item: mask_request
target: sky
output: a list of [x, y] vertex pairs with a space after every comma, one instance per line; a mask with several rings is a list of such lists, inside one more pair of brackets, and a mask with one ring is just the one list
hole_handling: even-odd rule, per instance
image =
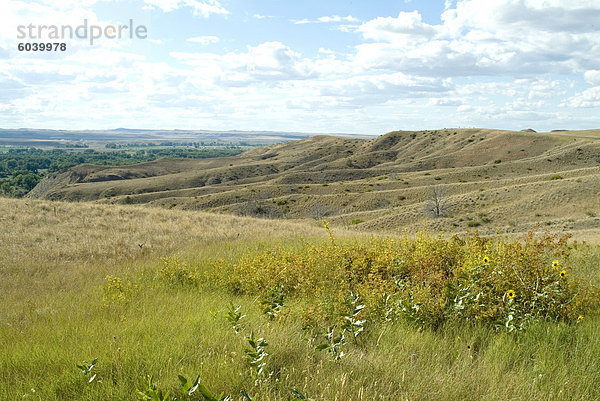
[[[409, 130], [478, 127], [517, 130], [531, 128], [539, 131], [600, 128], [600, 0], [460, 0], [456, 1], [314, 0], [2, 0], [0, 18], [0, 128], [111, 129], [120, 127], [158, 129], [260, 130], [326, 133], [380, 134], [399, 129]], [[85, 21], [102, 29], [121, 25], [142, 26], [147, 34], [131, 38], [126, 28], [121, 38], [99, 37], [91, 43], [88, 37], [49, 38], [50, 28], [43, 28], [41, 40], [34, 31], [41, 26], [81, 26]], [[54, 42], [66, 44], [66, 51], [19, 51], [18, 44]], [[33, 26], [33, 35], [19, 36], [19, 28]]]

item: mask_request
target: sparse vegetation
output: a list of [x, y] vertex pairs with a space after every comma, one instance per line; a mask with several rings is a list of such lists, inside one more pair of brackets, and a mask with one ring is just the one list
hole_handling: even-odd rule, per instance
[[[600, 207], [600, 203], [590, 203], [596, 194], [577, 188], [594, 188], [598, 179], [592, 167], [600, 146], [595, 133], [577, 143], [577, 158], [570, 154], [576, 150], [564, 138], [553, 135], [478, 129], [460, 129], [454, 137], [434, 133], [394, 132], [369, 141], [321, 136], [261, 149], [254, 149], [235, 157], [201, 160], [157, 160], [140, 165], [111, 167], [77, 166], [52, 178], [47, 178], [27, 196], [50, 199], [85, 200], [123, 204], [151, 204], [167, 208], [207, 211], [265, 218], [307, 219], [327, 217], [334, 226], [344, 226], [357, 215], [369, 217], [365, 230], [394, 232], [406, 229], [414, 233], [418, 228], [439, 229], [461, 232], [466, 228], [443, 219], [430, 219], [428, 213], [414, 213], [415, 209], [421, 209], [428, 194], [423, 192], [423, 177], [431, 177], [431, 183], [442, 183], [456, 204], [451, 213], [486, 213], [494, 218], [489, 222], [481, 221], [481, 233], [492, 234], [506, 226], [506, 220], [516, 220], [520, 229], [533, 226], [537, 221], [533, 216], [545, 199], [564, 199], [569, 194], [569, 205], [584, 210]], [[565, 202], [557, 201], [543, 205], [548, 215], [562, 215]], [[567, 230], [573, 232], [586, 228], [587, 217], [581, 214]], [[490, 148], [512, 152], [509, 160], [505, 158], [489, 154]], [[469, 203], [478, 189], [486, 195], [485, 202]], [[545, 185], [553, 174], [563, 177], [560, 185]], [[103, 150], [109, 152], [137, 152], [136, 148]], [[390, 206], [395, 208], [395, 218], [388, 218]], [[551, 149], [553, 164], [545, 163]], [[465, 146], [467, 138], [476, 139], [472, 145]], [[501, 194], [491, 188], [497, 186], [503, 189]], [[311, 196], [307, 202], [299, 194]], [[397, 201], [400, 196], [406, 197], [401, 204]], [[352, 168], [345, 166], [350, 157]], [[411, 133], [416, 135], [415, 141], [410, 140]], [[307, 156], [298, 158], [298, 151]]]

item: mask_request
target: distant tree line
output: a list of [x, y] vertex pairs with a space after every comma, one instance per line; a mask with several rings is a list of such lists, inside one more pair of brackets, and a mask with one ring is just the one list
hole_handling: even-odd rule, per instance
[[245, 142], [241, 142], [233, 144], [231, 143], [223, 143], [215, 141], [183, 142], [163, 141], [161, 142], [139, 142], [123, 143], [109, 142], [104, 146], [108, 149], [121, 149], [147, 147], [190, 147], [197, 148], [209, 146], [210, 147], [218, 146], [227, 149], [240, 149], [241, 147], [252, 146]]
[[198, 159], [238, 155], [244, 150], [238, 146], [218, 147], [177, 147], [118, 150], [100, 150], [88, 149], [75, 151], [64, 149], [14, 148], [9, 148], [7, 152], [0, 153], [0, 194], [15, 197], [21, 197], [28, 193], [46, 174], [63, 170], [84, 163], [115, 166], [133, 164], [155, 160], [161, 158], [189, 158]]

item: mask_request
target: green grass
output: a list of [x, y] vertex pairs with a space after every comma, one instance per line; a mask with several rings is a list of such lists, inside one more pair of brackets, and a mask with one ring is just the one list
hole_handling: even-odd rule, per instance
[[[217, 226], [209, 215], [131, 207], [116, 207], [9, 201], [5, 207], [0, 198], [6, 232], [0, 232], [0, 289], [3, 295], [0, 305], [0, 400], [134, 400], [145, 376], [152, 375], [159, 388], [176, 390], [179, 375], [196, 378], [215, 393], [225, 392], [240, 401], [242, 389], [260, 400], [292, 400], [290, 389], [296, 389], [314, 400], [522, 400], [600, 400], [600, 343], [600, 317], [587, 315], [580, 324], [534, 323], [528, 330], [508, 333], [484, 325], [447, 323], [437, 330], [419, 327], [406, 321], [367, 321], [364, 333], [345, 347], [346, 354], [338, 363], [325, 351], [316, 351], [317, 341], [303, 328], [305, 311], [313, 305], [318, 294], [290, 296], [274, 321], [262, 313], [261, 294], [239, 295], [207, 279], [220, 273], [213, 262], [220, 259], [236, 263], [243, 255], [258, 254], [277, 245], [292, 251], [305, 249], [306, 244], [328, 244], [325, 232], [315, 236], [311, 230], [295, 232], [278, 222], [238, 219], [229, 226]], [[565, 262], [571, 274], [588, 283], [600, 284], [600, 247], [580, 243]], [[161, 275], [162, 257], [177, 253], [182, 262], [199, 272], [197, 285], [170, 285]], [[268, 341], [265, 374], [257, 383], [244, 358], [245, 337], [252, 332]], [[123, 301], [105, 302], [106, 275], [116, 276], [133, 285]], [[241, 305], [243, 330], [237, 335], [224, 317], [229, 304]], [[98, 358], [95, 380], [90, 384], [75, 365]], [[130, 249], [126, 242], [143, 234], [152, 234], [142, 254], [135, 243]], [[350, 239], [339, 233], [338, 243], [368, 241], [359, 237]], [[247, 221], [240, 237], [230, 234]], [[84, 228], [95, 227], [97, 238], [88, 235]], [[185, 235], [169, 228], [181, 227], [186, 222]], [[35, 217], [38, 226], [27, 226], [27, 222]], [[81, 234], [72, 236], [68, 227]]]
[[[123, 310], [103, 309], [98, 294], [71, 294], [40, 299], [35, 309], [17, 311], [2, 329], [2, 348], [0, 368], [0, 398], [10, 400], [30, 394], [45, 400], [78, 399], [135, 399], [134, 390], [140, 386], [141, 378], [151, 373], [162, 388], [176, 388], [177, 375], [200, 376], [202, 383], [217, 392], [223, 391], [236, 396], [243, 388], [251, 394], [258, 393], [258, 399], [289, 400], [289, 389], [294, 388], [316, 399], [434, 399], [445, 400], [468, 399], [599, 399], [600, 389], [595, 385], [600, 379], [600, 349], [596, 340], [600, 334], [599, 321], [596, 317], [576, 326], [547, 324], [536, 326], [518, 335], [495, 332], [485, 327], [446, 327], [439, 331], [421, 331], [409, 325], [400, 323], [374, 326], [341, 362], [335, 362], [324, 353], [315, 351], [302, 334], [300, 322], [290, 314], [273, 323], [261, 316], [252, 298], [237, 298], [219, 293], [165, 288], [147, 288], [138, 293], [133, 303]], [[247, 324], [269, 341], [268, 371], [274, 375], [256, 387], [243, 358], [244, 342], [221, 317], [229, 300], [241, 304], [248, 315]], [[87, 385], [75, 364], [98, 357], [97, 381]]]

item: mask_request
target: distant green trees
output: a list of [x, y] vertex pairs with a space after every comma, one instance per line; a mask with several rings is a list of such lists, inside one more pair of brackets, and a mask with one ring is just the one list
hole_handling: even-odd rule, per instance
[[179, 146], [167, 147], [130, 148], [126, 146], [118, 149], [116, 144], [106, 144], [107, 150], [81, 149], [76, 150], [57, 148], [49, 149], [27, 148], [10, 148], [5, 152], [0, 154], [0, 194], [13, 197], [21, 197], [28, 193], [47, 173], [57, 172], [84, 163], [115, 166], [133, 164], [155, 160], [161, 158], [190, 158], [197, 159], [228, 156], [232, 156], [240, 153], [244, 150], [238, 146], [183, 147]]
[[25, 170], [23, 171], [15, 171], [11, 177], [1, 180], [0, 190], [3, 194], [15, 197], [19, 197], [23, 196], [36, 186], [42, 177], [41, 175], [30, 171]]

